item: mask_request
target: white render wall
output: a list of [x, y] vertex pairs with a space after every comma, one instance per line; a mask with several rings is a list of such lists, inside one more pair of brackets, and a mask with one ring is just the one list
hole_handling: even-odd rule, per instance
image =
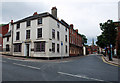
[[[49, 34], [50, 32], [49, 37], [53, 40], [51, 40], [49, 44], [51, 49], [52, 47], [52, 43], [51, 45], [52, 42], [55, 43], [55, 54], [54, 52], [50, 52], [50, 56], [57, 57], [65, 56], [69, 56], [69, 29], [67, 29], [67, 33], [65, 29], [67, 27], [64, 26], [60, 23], [59, 22], [60, 26], [58, 29], [57, 23], [58, 22], [53, 19], [54, 18], [49, 18], [50, 21], [49, 32], [50, 30]], [[52, 29], [55, 29], [55, 39], [52, 39], [52, 35], [51, 31], [52, 33]], [[57, 31], [59, 31], [60, 39], [60, 40], [57, 40]], [[60, 51], [58, 54], [57, 50], [57, 44], [59, 44], [60, 48], [59, 46]], [[67, 50], [68, 53], [66, 55], [65, 45], [67, 45], [68, 49], [67, 48], [68, 52]], [[65, 40], [65, 35], [67, 35], [67, 43]], [[62, 40], [63, 44], [62, 49], [61, 48], [61, 42]]]
[[[69, 56], [69, 29], [67, 29], [67, 33], [65, 29], [66, 27], [64, 26], [60, 23], [59, 22], [60, 26], [58, 29], [57, 23], [58, 22], [54, 19], [50, 17], [45, 17], [43, 18], [42, 19], [42, 24], [38, 25], [37, 23], [37, 19], [33, 20], [31, 20], [31, 24], [30, 27], [26, 27], [26, 22], [24, 22], [20, 23], [20, 28], [16, 30], [16, 28], [17, 24], [12, 25], [14, 26], [13, 37], [13, 43], [22, 43], [22, 49], [20, 53], [19, 52], [15, 52], [12, 54], [19, 56], [26, 56], [26, 49], [25, 45], [26, 37], [26, 30], [29, 30], [30, 28], [30, 42], [31, 40], [30, 47], [30, 56], [33, 57], [58, 57]], [[37, 52], [31, 51], [31, 48], [34, 48], [34, 41], [46, 41], [45, 46], [45, 52]], [[37, 38], [37, 28], [42, 28], [42, 38], [38, 39]], [[52, 42], [55, 43], [55, 53], [51, 52], [53, 51], [49, 52], [49, 49], [52, 49]], [[18, 32], [20, 32], [20, 40], [16, 41], [16, 32], [20, 31]], [[52, 39], [52, 29], [55, 29], [55, 39]], [[60, 38], [58, 42], [57, 38], [57, 31], [59, 31]], [[58, 43], [60, 47], [59, 48], [60, 52], [58, 54], [57, 51], [57, 43]], [[67, 38], [67, 44], [65, 41], [65, 34], [68, 35]], [[63, 41], [62, 52], [61, 54], [61, 41]], [[67, 51], [68, 49], [67, 55], [65, 49], [65, 45], [67, 45]], [[51, 39], [53, 40], [50, 40]]]
[[[7, 41], [7, 37], [3, 38], [3, 54], [10, 54], [10, 51], [6, 52], [6, 46], [8, 43], [9, 47], [11, 47], [11, 37], [9, 37], [9, 41]], [[10, 49], [10, 50], [11, 50], [12, 49]]]

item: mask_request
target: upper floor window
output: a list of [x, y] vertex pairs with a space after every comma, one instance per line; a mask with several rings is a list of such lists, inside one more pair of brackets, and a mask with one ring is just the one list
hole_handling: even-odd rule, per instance
[[9, 37], [7, 37], [7, 43], [9, 41]]
[[59, 31], [57, 31], [57, 38], [59, 41]]
[[27, 22], [27, 27], [30, 26], [31, 22], [29, 19]]
[[66, 32], [67, 30], [67, 28], [65, 27]]
[[19, 40], [20, 36], [20, 32], [16, 32], [16, 40]]
[[55, 43], [52, 43], [52, 52], [55, 52]]
[[42, 24], [42, 18], [39, 18], [38, 20], [38, 24]]
[[67, 43], [67, 35], [65, 35], [65, 40]]
[[60, 24], [61, 23], [57, 22], [58, 29], [60, 26]]
[[17, 29], [21, 28], [20, 27], [20, 23], [17, 23]]
[[42, 28], [38, 28], [37, 31], [38, 34], [37, 37], [38, 38], [42, 37]]
[[26, 30], [26, 39], [30, 39], [30, 30]]
[[56, 30], [52, 29], [52, 38], [56, 39], [55, 38], [55, 31]]

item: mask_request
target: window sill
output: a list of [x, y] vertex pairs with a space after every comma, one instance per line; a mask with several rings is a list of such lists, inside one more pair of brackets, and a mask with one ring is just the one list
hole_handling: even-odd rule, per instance
[[13, 52], [16, 53], [22, 53], [20, 52]]
[[43, 39], [42, 36], [41, 38], [37, 38], [36, 40], [40, 40]]
[[16, 40], [16, 42], [20, 42], [20, 40]]
[[47, 54], [44, 52], [35, 52], [33, 53], [40, 54]]
[[16, 30], [19, 30], [21, 28], [16, 28]]
[[25, 43], [27, 43], [31, 42], [31, 39], [27, 39], [26, 38]]
[[31, 28], [31, 26], [26, 26], [26, 28]]
[[38, 26], [43, 26], [43, 24], [38, 24]]

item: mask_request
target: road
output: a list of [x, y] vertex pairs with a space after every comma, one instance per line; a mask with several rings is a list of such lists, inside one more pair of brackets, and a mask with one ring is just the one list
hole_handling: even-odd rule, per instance
[[28, 61], [20, 60], [4, 57], [3, 56], [2, 61], [0, 61], [1, 64], [2, 62], [2, 80], [5, 81], [93, 81], [97, 82], [96, 81], [104, 83], [109, 83], [111, 80], [112, 82], [110, 83], [114, 83], [113, 81], [118, 81], [118, 67], [105, 63], [102, 61], [101, 56], [95, 55], [91, 55], [89, 56], [85, 56], [78, 59], [76, 59], [65, 61], [47, 61], [43, 62], [39, 61]]

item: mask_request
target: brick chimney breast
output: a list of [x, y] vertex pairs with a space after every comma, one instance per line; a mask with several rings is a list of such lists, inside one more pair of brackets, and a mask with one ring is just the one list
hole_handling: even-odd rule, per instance
[[56, 18], [57, 18], [57, 8], [56, 7], [52, 7], [51, 12], [52, 15]]

